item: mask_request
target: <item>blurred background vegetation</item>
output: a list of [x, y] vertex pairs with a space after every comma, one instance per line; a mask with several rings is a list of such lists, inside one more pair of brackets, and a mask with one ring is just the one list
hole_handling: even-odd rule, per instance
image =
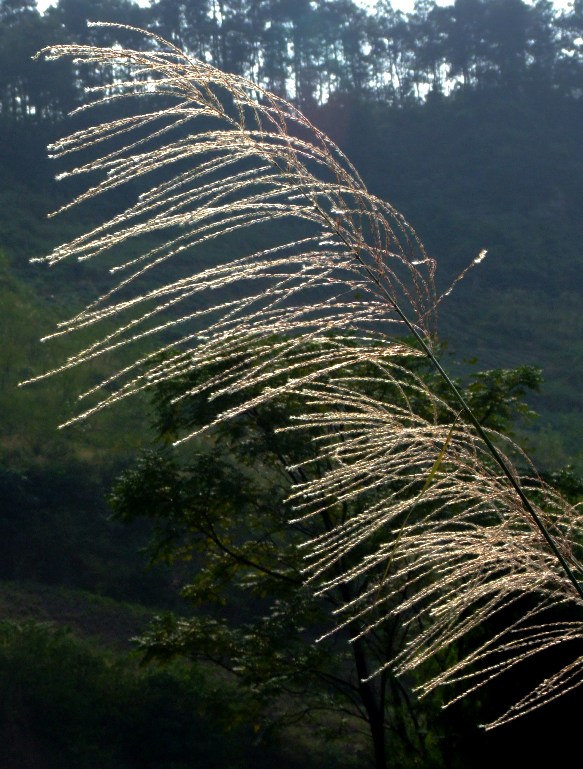
[[[64, 62], [48, 64], [31, 58], [44, 45], [68, 41], [137, 46], [139, 37], [129, 31], [87, 27], [86, 19], [114, 21], [150, 29], [217, 66], [246, 76], [295, 102], [346, 151], [371, 189], [404, 212], [439, 265], [438, 282], [443, 290], [482, 249], [488, 249], [487, 261], [471, 272], [443, 304], [440, 333], [450, 365], [463, 381], [477, 368], [536, 366], [542, 368], [543, 386], [527, 398], [540, 417], [515, 426], [519, 438], [530, 446], [541, 469], [567, 483], [576, 499], [581, 490], [575, 475], [583, 471], [582, 419], [583, 329], [581, 306], [583, 254], [583, 1], [560, 12], [547, 0], [457, 0], [445, 6], [422, 0], [406, 15], [382, 0], [366, 7], [351, 0], [155, 0], [146, 8], [129, 0], [60, 0], [41, 14], [33, 0], [0, 0], [0, 609], [0, 764], [8, 769], [143, 767], [350, 766], [366, 766], [366, 744], [347, 738], [346, 724], [324, 720], [295, 730], [288, 723], [283, 742], [257, 724], [258, 713], [233, 683], [200, 663], [177, 662], [165, 669], [142, 669], [127, 653], [127, 638], [144, 631], [153, 613], [190, 610], [177, 594], [184, 577], [184, 565], [145, 567], [154, 523], [134, 514], [131, 526], [112, 519], [106, 498], [115, 478], [132, 464], [138, 449], [155, 441], [152, 406], [138, 399], [63, 432], [55, 427], [70, 415], [80, 385], [97, 380], [106, 363], [22, 389], [16, 383], [61, 361], [68, 343], [40, 344], [38, 339], [109, 285], [107, 271], [98, 264], [69, 264], [50, 270], [28, 262], [111, 214], [116, 196], [47, 222], [46, 215], [80, 191], [74, 179], [56, 184], [45, 145], [83, 124], [83, 112], [71, 121], [66, 115], [82, 103], [84, 85], [99, 84], [106, 75]], [[480, 764], [470, 747], [471, 719], [464, 711], [453, 728], [462, 767]], [[424, 765], [454, 764], [439, 744]], [[242, 702], [240, 710], [224, 707], [226, 699]], [[568, 464], [576, 473], [556, 474]]]

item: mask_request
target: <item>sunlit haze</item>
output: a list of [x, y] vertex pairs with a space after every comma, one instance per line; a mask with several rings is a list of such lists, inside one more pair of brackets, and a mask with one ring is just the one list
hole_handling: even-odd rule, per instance
[[[412, 11], [415, 0], [392, 0], [392, 6], [397, 9], [407, 12]], [[559, 9], [566, 9], [572, 5], [572, 0], [554, 0], [555, 7]], [[37, 6], [42, 12], [49, 6], [55, 4], [55, 0], [37, 0]], [[357, 0], [358, 4], [366, 7], [374, 5], [375, 0]], [[437, 5], [452, 5], [454, 0], [437, 0]], [[138, 5], [146, 6], [149, 5], [149, 0], [136, 0]]]

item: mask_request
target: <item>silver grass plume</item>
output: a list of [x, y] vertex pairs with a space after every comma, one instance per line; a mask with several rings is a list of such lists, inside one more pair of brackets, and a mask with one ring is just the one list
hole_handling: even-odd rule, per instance
[[[246, 79], [193, 59], [152, 33], [143, 33], [146, 51], [64, 44], [40, 52], [48, 59], [70, 57], [77, 63], [111, 68], [109, 84], [90, 89], [84, 111], [123, 100], [130, 114], [80, 130], [50, 148], [57, 159], [87, 149], [92, 157], [69, 174], [102, 173], [102, 178], [62, 210], [137, 180], [145, 190], [120, 214], [55, 250], [43, 260], [52, 265], [68, 257], [84, 261], [112, 251], [122, 281], [46, 338], [95, 327], [95, 340], [45, 377], [138, 343], [146, 352], [79, 396], [87, 405], [73, 422], [156, 384], [188, 373], [213, 371], [202, 385], [179, 396], [184, 399], [199, 391], [213, 398], [235, 394], [238, 404], [223, 411], [215, 421], [225, 421], [256, 405], [292, 395], [304, 409], [285, 429], [305, 432], [332, 468], [326, 476], [296, 484], [290, 498], [298, 520], [354, 501], [352, 516], [306, 544], [306, 577], [318, 593], [372, 575], [357, 598], [337, 611], [332, 632], [343, 626], [358, 638], [392, 615], [400, 618], [409, 641], [387, 664], [399, 674], [425, 668], [426, 661], [490, 621], [494, 632], [421, 684], [422, 695], [440, 686], [452, 686], [451, 702], [543, 650], [583, 638], [580, 548], [583, 538], [581, 513], [538, 479], [533, 469], [521, 480], [510, 459], [519, 453], [509, 440], [480, 427], [435, 357], [435, 312], [441, 298], [434, 292], [434, 266], [412, 228], [393, 207], [369, 193], [355, 169], [334, 143], [292, 105]], [[489, 726], [507, 722], [578, 686], [583, 680], [583, 657], [575, 655], [563, 668], [544, 680]], [[453, 397], [439, 395], [410, 363], [425, 355], [442, 373]], [[188, 256], [187, 274], [168, 283], [163, 274], [168, 260], [183, 261]], [[241, 251], [241, 234], [249, 232], [263, 246]], [[222, 256], [195, 266], [210, 247]], [[124, 248], [138, 241], [137, 255], [123, 259]], [[564, 622], [548, 617], [559, 606], [564, 607]], [[522, 614], [507, 609], [527, 605]]]

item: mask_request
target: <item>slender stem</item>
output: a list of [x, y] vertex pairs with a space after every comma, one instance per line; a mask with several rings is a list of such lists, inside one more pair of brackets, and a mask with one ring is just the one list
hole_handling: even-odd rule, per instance
[[493, 443], [459, 389], [451, 379], [417, 328], [413, 325], [394, 299], [384, 287], [376, 276], [372, 276], [376, 283], [389, 299], [395, 310], [419, 344], [426, 355], [448, 386], [464, 412], [519, 497], [525, 509], [534, 521], [553, 553], [557, 558], [569, 579], [574, 586], [579, 596], [583, 599], [583, 588], [570, 567], [538, 513], [533, 506], [502, 455]]
[[335, 231], [362, 266], [376, 286], [381, 291], [447, 385], [469, 420], [476, 430], [505, 476], [519, 497], [524, 508], [532, 518], [551, 550], [559, 562], [580, 598], [583, 599], [583, 588], [570, 567], [541, 518], [533, 506], [502, 455], [493, 443], [459, 389], [449, 376], [418, 329], [409, 319], [398, 303], [379, 278], [364, 261], [359, 252], [348, 240], [342, 231], [326, 212], [315, 202], [314, 204], [320, 214]]

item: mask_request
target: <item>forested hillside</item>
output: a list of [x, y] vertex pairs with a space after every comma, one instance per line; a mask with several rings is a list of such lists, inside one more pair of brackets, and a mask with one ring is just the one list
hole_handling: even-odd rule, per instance
[[[75, 177], [56, 182], [60, 169], [47, 158], [46, 145], [86, 123], [85, 113], [67, 116], [82, 104], [84, 86], [104, 84], [102, 71], [32, 58], [42, 46], [67, 41], [136, 46], [144, 43], [132, 30], [86, 26], [89, 18], [149, 29], [206, 61], [292, 100], [339, 144], [372, 190], [405, 214], [438, 264], [438, 289], [443, 293], [484, 248], [489, 254], [441, 301], [439, 330], [449, 367], [465, 382], [479, 369], [539, 365], [544, 381], [540, 393], [526, 396], [540, 417], [515, 427], [543, 470], [551, 473], [571, 464], [582, 473], [583, 283], [583, 2], [576, 0], [568, 12], [558, 13], [547, 0], [457, 0], [444, 8], [429, 0], [420, 0], [410, 15], [395, 11], [388, 0], [379, 0], [368, 10], [352, 0], [153, 0], [146, 9], [129, 0], [60, 0], [42, 14], [33, 0], [0, 0], [0, 570], [2, 615], [16, 623], [0, 626], [0, 676], [16, 664], [18, 670], [0, 711], [0, 739], [13, 746], [5, 764], [10, 768], [165, 766], [151, 747], [150, 765], [122, 733], [129, 729], [147, 735], [163, 701], [178, 700], [174, 709], [164, 705], [163, 740], [183, 740], [171, 766], [185, 766], [198, 738], [201, 759], [209, 766], [296, 766], [294, 754], [271, 747], [259, 761], [253, 743], [264, 744], [255, 704], [230, 711], [234, 738], [244, 741], [243, 755], [202, 737], [206, 728], [221, 730], [221, 681], [197, 669], [174, 668], [167, 674], [120, 671], [120, 651], [102, 652], [103, 638], [92, 628], [87, 642], [45, 628], [27, 632], [26, 620], [42, 620], [82, 627], [84, 623], [49, 590], [65, 590], [81, 606], [90, 593], [157, 609], [176, 608], [182, 565], [146, 567], [145, 549], [153, 524], [112, 520], [106, 497], [115, 479], [132, 461], [139, 447], [153, 444], [153, 409], [146, 397], [61, 432], [55, 428], [71, 414], [80, 383], [98, 381], [104, 363], [22, 389], [16, 384], [61, 360], [68, 343], [40, 344], [41, 337], [109, 285], [107, 270], [92, 262], [48, 268], [28, 262], [116, 211], [116, 193], [49, 220], [46, 216], [82, 189]], [[103, 712], [117, 675], [124, 702], [141, 697], [145, 708], [126, 720], [121, 708], [109, 717], [109, 746], [93, 741], [99, 727], [97, 715], [61, 764], [63, 747], [50, 741], [54, 724], [32, 724], [46, 694], [61, 698], [61, 689], [31, 673], [32, 660], [40, 657], [47, 668], [58, 658], [75, 660], [81, 671], [90, 670], [91, 698]], [[440, 729], [460, 731], [451, 741], [431, 732], [416, 766], [454, 766], [454, 753], [469, 767], [466, 710]], [[339, 739], [313, 766], [339, 766], [344, 734], [337, 715], [299, 735], [302, 750], [309, 751], [315, 734], [328, 733]], [[197, 715], [195, 736], [188, 735], [186, 712], [210, 712], [210, 722]], [[23, 613], [21, 589], [44, 596], [44, 610], [33, 600]], [[120, 633], [135, 626], [126, 617], [142, 611], [119, 607]], [[365, 754], [359, 742], [345, 766], [357, 765]], [[79, 709], [78, 703], [63, 701], [63, 720]], [[96, 760], [78, 758], [92, 743]], [[25, 750], [29, 764], [19, 763], [18, 750]], [[17, 703], [23, 717], [7, 716]]]
[[[329, 131], [354, 162], [371, 188], [406, 214], [439, 264], [438, 280], [443, 288], [484, 248], [489, 257], [443, 305], [441, 335], [460, 359], [477, 357], [484, 367], [528, 363], [542, 366], [546, 384], [537, 406], [543, 416], [536, 429], [542, 465], [581, 464], [578, 429], [581, 329], [578, 310], [581, 267], [582, 152], [579, 134], [582, 119], [580, 34], [583, 27], [583, 6], [576, 2], [569, 13], [558, 14], [547, 2], [461, 0], [445, 8], [421, 1], [409, 16], [392, 10], [390, 3], [380, 2], [369, 13], [349, 0], [287, 3], [275, 0], [195, 3], [161, 0], [144, 9], [127, 0], [84, 4], [62, 0], [41, 16], [32, 0], [11, 0], [0, 5], [0, 111], [2, 186], [2, 249], [13, 271], [42, 300], [36, 311], [49, 314], [40, 327], [52, 324], [51, 296], [58, 295], [50, 281], [62, 279], [28, 269], [27, 260], [74, 231], [79, 219], [100, 221], [110, 208], [83, 210], [48, 225], [43, 217], [76, 190], [73, 183], [54, 184], [55, 169], [46, 158], [45, 144], [71, 129], [64, 115], [81, 102], [82, 88], [103, 75], [74, 72], [69, 64], [44, 64], [30, 58], [43, 44], [63, 41], [135, 44], [134, 33], [86, 26], [87, 16], [146, 27], [222, 68], [247, 75], [263, 86], [297, 100], [318, 125]], [[98, 270], [84, 268], [67, 277], [72, 303], [88, 297], [100, 277]]]

